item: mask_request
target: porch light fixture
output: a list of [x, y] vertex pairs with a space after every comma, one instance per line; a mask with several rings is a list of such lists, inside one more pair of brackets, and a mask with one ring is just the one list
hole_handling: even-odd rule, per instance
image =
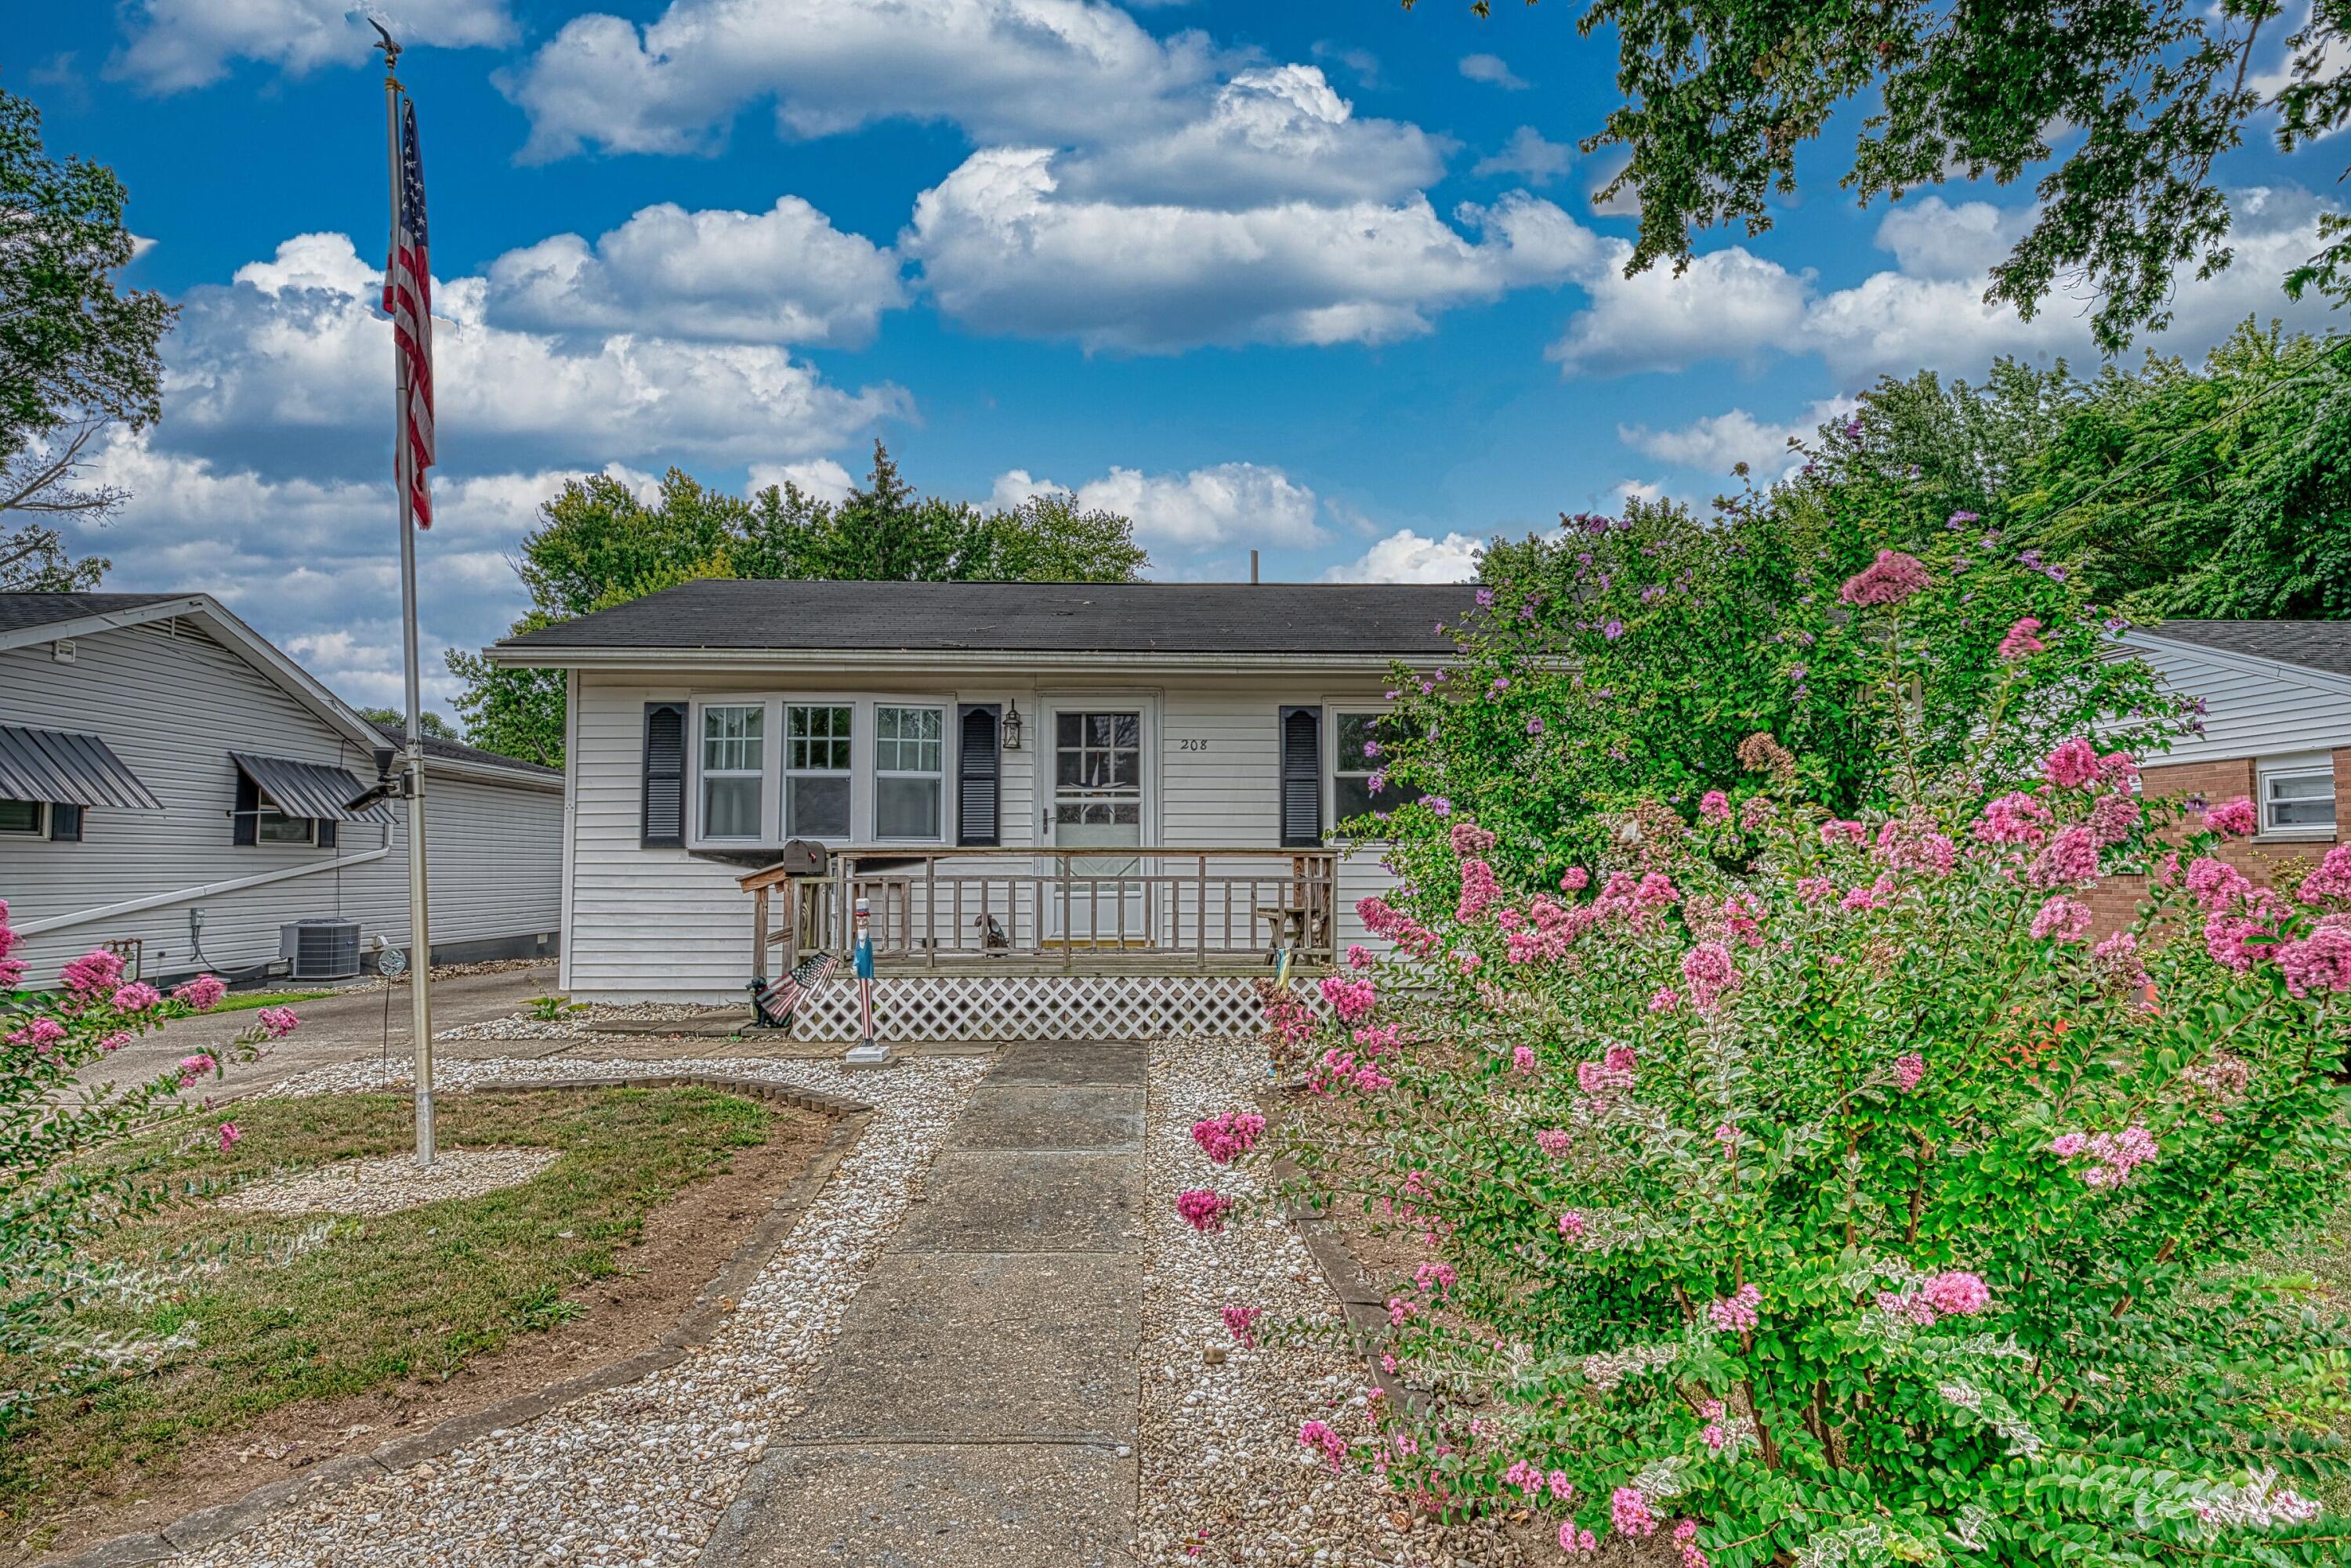
[[1021, 747], [1023, 722], [1018, 708], [1017, 699], [1010, 702], [1001, 722], [1001, 748], [1006, 751], [1019, 751]]

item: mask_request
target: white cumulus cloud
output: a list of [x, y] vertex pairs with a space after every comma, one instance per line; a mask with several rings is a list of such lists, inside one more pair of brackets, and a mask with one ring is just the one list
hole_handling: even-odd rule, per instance
[[1493, 298], [1513, 286], [1557, 282], [1588, 261], [1597, 240], [1552, 204], [1520, 193], [1458, 214], [1479, 233], [1474, 240], [1439, 217], [1424, 195], [1389, 204], [1364, 202], [1328, 206], [1296, 201], [1237, 212], [1071, 198], [1061, 192], [1055, 152], [1041, 148], [982, 150], [921, 197], [899, 248], [921, 264], [925, 284], [947, 315], [980, 330], [1074, 339], [1087, 347], [1166, 352], [1205, 343], [1386, 341], [1427, 331], [1434, 312]]
[[1851, 396], [1815, 401], [1802, 413], [1784, 423], [1760, 419], [1741, 407], [1673, 428], [1655, 430], [1640, 425], [1618, 425], [1618, 436], [1629, 446], [1656, 460], [1723, 476], [1742, 461], [1757, 477], [1767, 480], [1780, 476], [1792, 464], [1789, 445], [1791, 439], [1811, 442], [1822, 423], [1849, 413], [1858, 405]]
[[1566, 144], [1551, 142], [1531, 126], [1519, 126], [1503, 148], [1476, 163], [1471, 172], [1476, 175], [1517, 174], [1538, 186], [1546, 185], [1565, 172], [1573, 162], [1573, 149]]
[[766, 213], [687, 209], [669, 203], [644, 207], [591, 245], [576, 233], [558, 235], [501, 255], [488, 268], [488, 313], [494, 321], [545, 332], [622, 331], [730, 341], [860, 345], [872, 339], [880, 312], [905, 303], [896, 256], [860, 235], [842, 233], [806, 201], [788, 194]]
[[1526, 89], [1531, 85], [1517, 76], [1504, 60], [1492, 53], [1472, 53], [1462, 57], [1458, 63], [1459, 72], [1464, 78], [1513, 91]]
[[[888, 385], [846, 392], [774, 344], [698, 341], [622, 332], [579, 341], [498, 326], [489, 320], [486, 278], [437, 279], [434, 297], [435, 385], [443, 473], [686, 455], [726, 461], [783, 461], [831, 450], [883, 417], [905, 411], [905, 394]], [[369, 474], [381, 465], [389, 421], [389, 329], [380, 312], [378, 274], [360, 260], [347, 235], [318, 233], [285, 241], [273, 259], [240, 268], [233, 285], [193, 290], [168, 341], [165, 414], [156, 437], [172, 447], [261, 472]]]
[[1039, 494], [1071, 494], [1080, 507], [1116, 512], [1133, 521], [1137, 538], [1146, 544], [1195, 552], [1228, 544], [1263, 548], [1306, 548], [1324, 542], [1328, 535], [1316, 524], [1317, 498], [1312, 489], [1291, 479], [1279, 467], [1238, 461], [1175, 474], [1148, 475], [1138, 469], [1113, 465], [1106, 475], [1073, 488], [1016, 468], [997, 476], [989, 504], [1007, 510]]
[[1322, 580], [1332, 582], [1450, 582], [1475, 580], [1485, 540], [1458, 532], [1448, 532], [1441, 538], [1429, 538], [1405, 528], [1376, 541], [1358, 559], [1329, 568]]
[[383, 21], [403, 46], [504, 47], [517, 36], [507, 0], [389, 0], [362, 8], [344, 0], [131, 0], [120, 10], [128, 39], [109, 62], [108, 74], [154, 93], [170, 93], [209, 85], [225, 75], [234, 60], [254, 60], [298, 76], [329, 64], [352, 65], [366, 62], [376, 36], [364, 18], [370, 13]]
[[814, 137], [893, 118], [953, 121], [981, 141], [1041, 140], [1056, 143], [1181, 119], [1170, 99], [1210, 79], [1216, 61], [1206, 39], [1191, 32], [1160, 41], [1116, 6], [1082, 0], [806, 0], [775, 5], [736, 0], [675, 0], [643, 26], [603, 12], [576, 16], [500, 84], [532, 120], [527, 159], [565, 157], [591, 143], [611, 152], [682, 152], [705, 150], [747, 103], [770, 100], [784, 134]]

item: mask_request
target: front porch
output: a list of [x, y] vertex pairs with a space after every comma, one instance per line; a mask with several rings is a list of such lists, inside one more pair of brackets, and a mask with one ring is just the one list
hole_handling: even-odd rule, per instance
[[850, 969], [854, 904], [866, 901], [875, 958], [874, 1009], [877, 1037], [904, 1042], [1130, 1039], [1161, 1033], [1209, 1035], [1254, 1032], [1262, 1009], [1258, 986], [1280, 976], [1311, 995], [1311, 978], [1334, 969], [1338, 956], [1337, 851], [1217, 846], [1122, 850], [909, 849], [894, 847], [833, 851], [819, 875], [802, 860], [771, 865], [738, 879], [753, 903], [753, 973], [778, 977], [818, 952], [837, 956], [831, 977], [810, 990], [794, 1019], [793, 1034], [810, 1040], [854, 1040], [861, 1021]]

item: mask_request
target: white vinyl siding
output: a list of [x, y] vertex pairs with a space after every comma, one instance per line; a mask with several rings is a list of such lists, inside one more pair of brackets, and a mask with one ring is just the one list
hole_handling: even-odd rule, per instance
[[[0, 722], [98, 735], [165, 805], [161, 812], [89, 807], [80, 843], [0, 836], [0, 893], [16, 926], [185, 891], [193, 895], [127, 914], [96, 916], [29, 936], [21, 950], [35, 983], [47, 983], [59, 964], [107, 940], [139, 938], [151, 974], [244, 968], [278, 956], [280, 924], [306, 918], [357, 918], [365, 945], [380, 935], [402, 947], [409, 943], [404, 810], [394, 803], [395, 824], [341, 822], [335, 849], [289, 843], [233, 844], [230, 818], [237, 789], [231, 748], [337, 767], [372, 779], [371, 748], [350, 739], [226, 646], [185, 618], [83, 634], [73, 664], [57, 664], [46, 643], [0, 652]], [[559, 931], [562, 821], [557, 780], [506, 787], [435, 774], [428, 758], [426, 814], [434, 942], [444, 946]], [[285, 870], [300, 873], [256, 886], [204, 894], [209, 885]], [[201, 962], [191, 940], [189, 911], [204, 909]]]
[[2129, 635], [2124, 639], [2126, 651], [2141, 656], [2175, 693], [2203, 701], [2202, 733], [2179, 738], [2165, 754], [2141, 760], [2159, 765], [2274, 757], [2324, 751], [2351, 746], [2351, 680], [2242, 655], [2228, 655], [2151, 636]]

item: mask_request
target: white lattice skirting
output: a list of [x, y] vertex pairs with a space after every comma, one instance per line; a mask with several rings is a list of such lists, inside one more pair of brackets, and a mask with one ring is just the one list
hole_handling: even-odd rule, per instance
[[[1253, 979], [1239, 977], [1028, 976], [891, 977], [874, 981], [876, 1039], [891, 1042], [992, 1041], [1025, 1040], [1120, 1040], [1167, 1035], [1256, 1034], [1263, 1026]], [[856, 983], [835, 979], [818, 986], [799, 1009], [793, 1030], [800, 1039], [852, 1041], [860, 1032]], [[1326, 1007], [1311, 981], [1292, 981], [1292, 989], [1320, 1012]]]

